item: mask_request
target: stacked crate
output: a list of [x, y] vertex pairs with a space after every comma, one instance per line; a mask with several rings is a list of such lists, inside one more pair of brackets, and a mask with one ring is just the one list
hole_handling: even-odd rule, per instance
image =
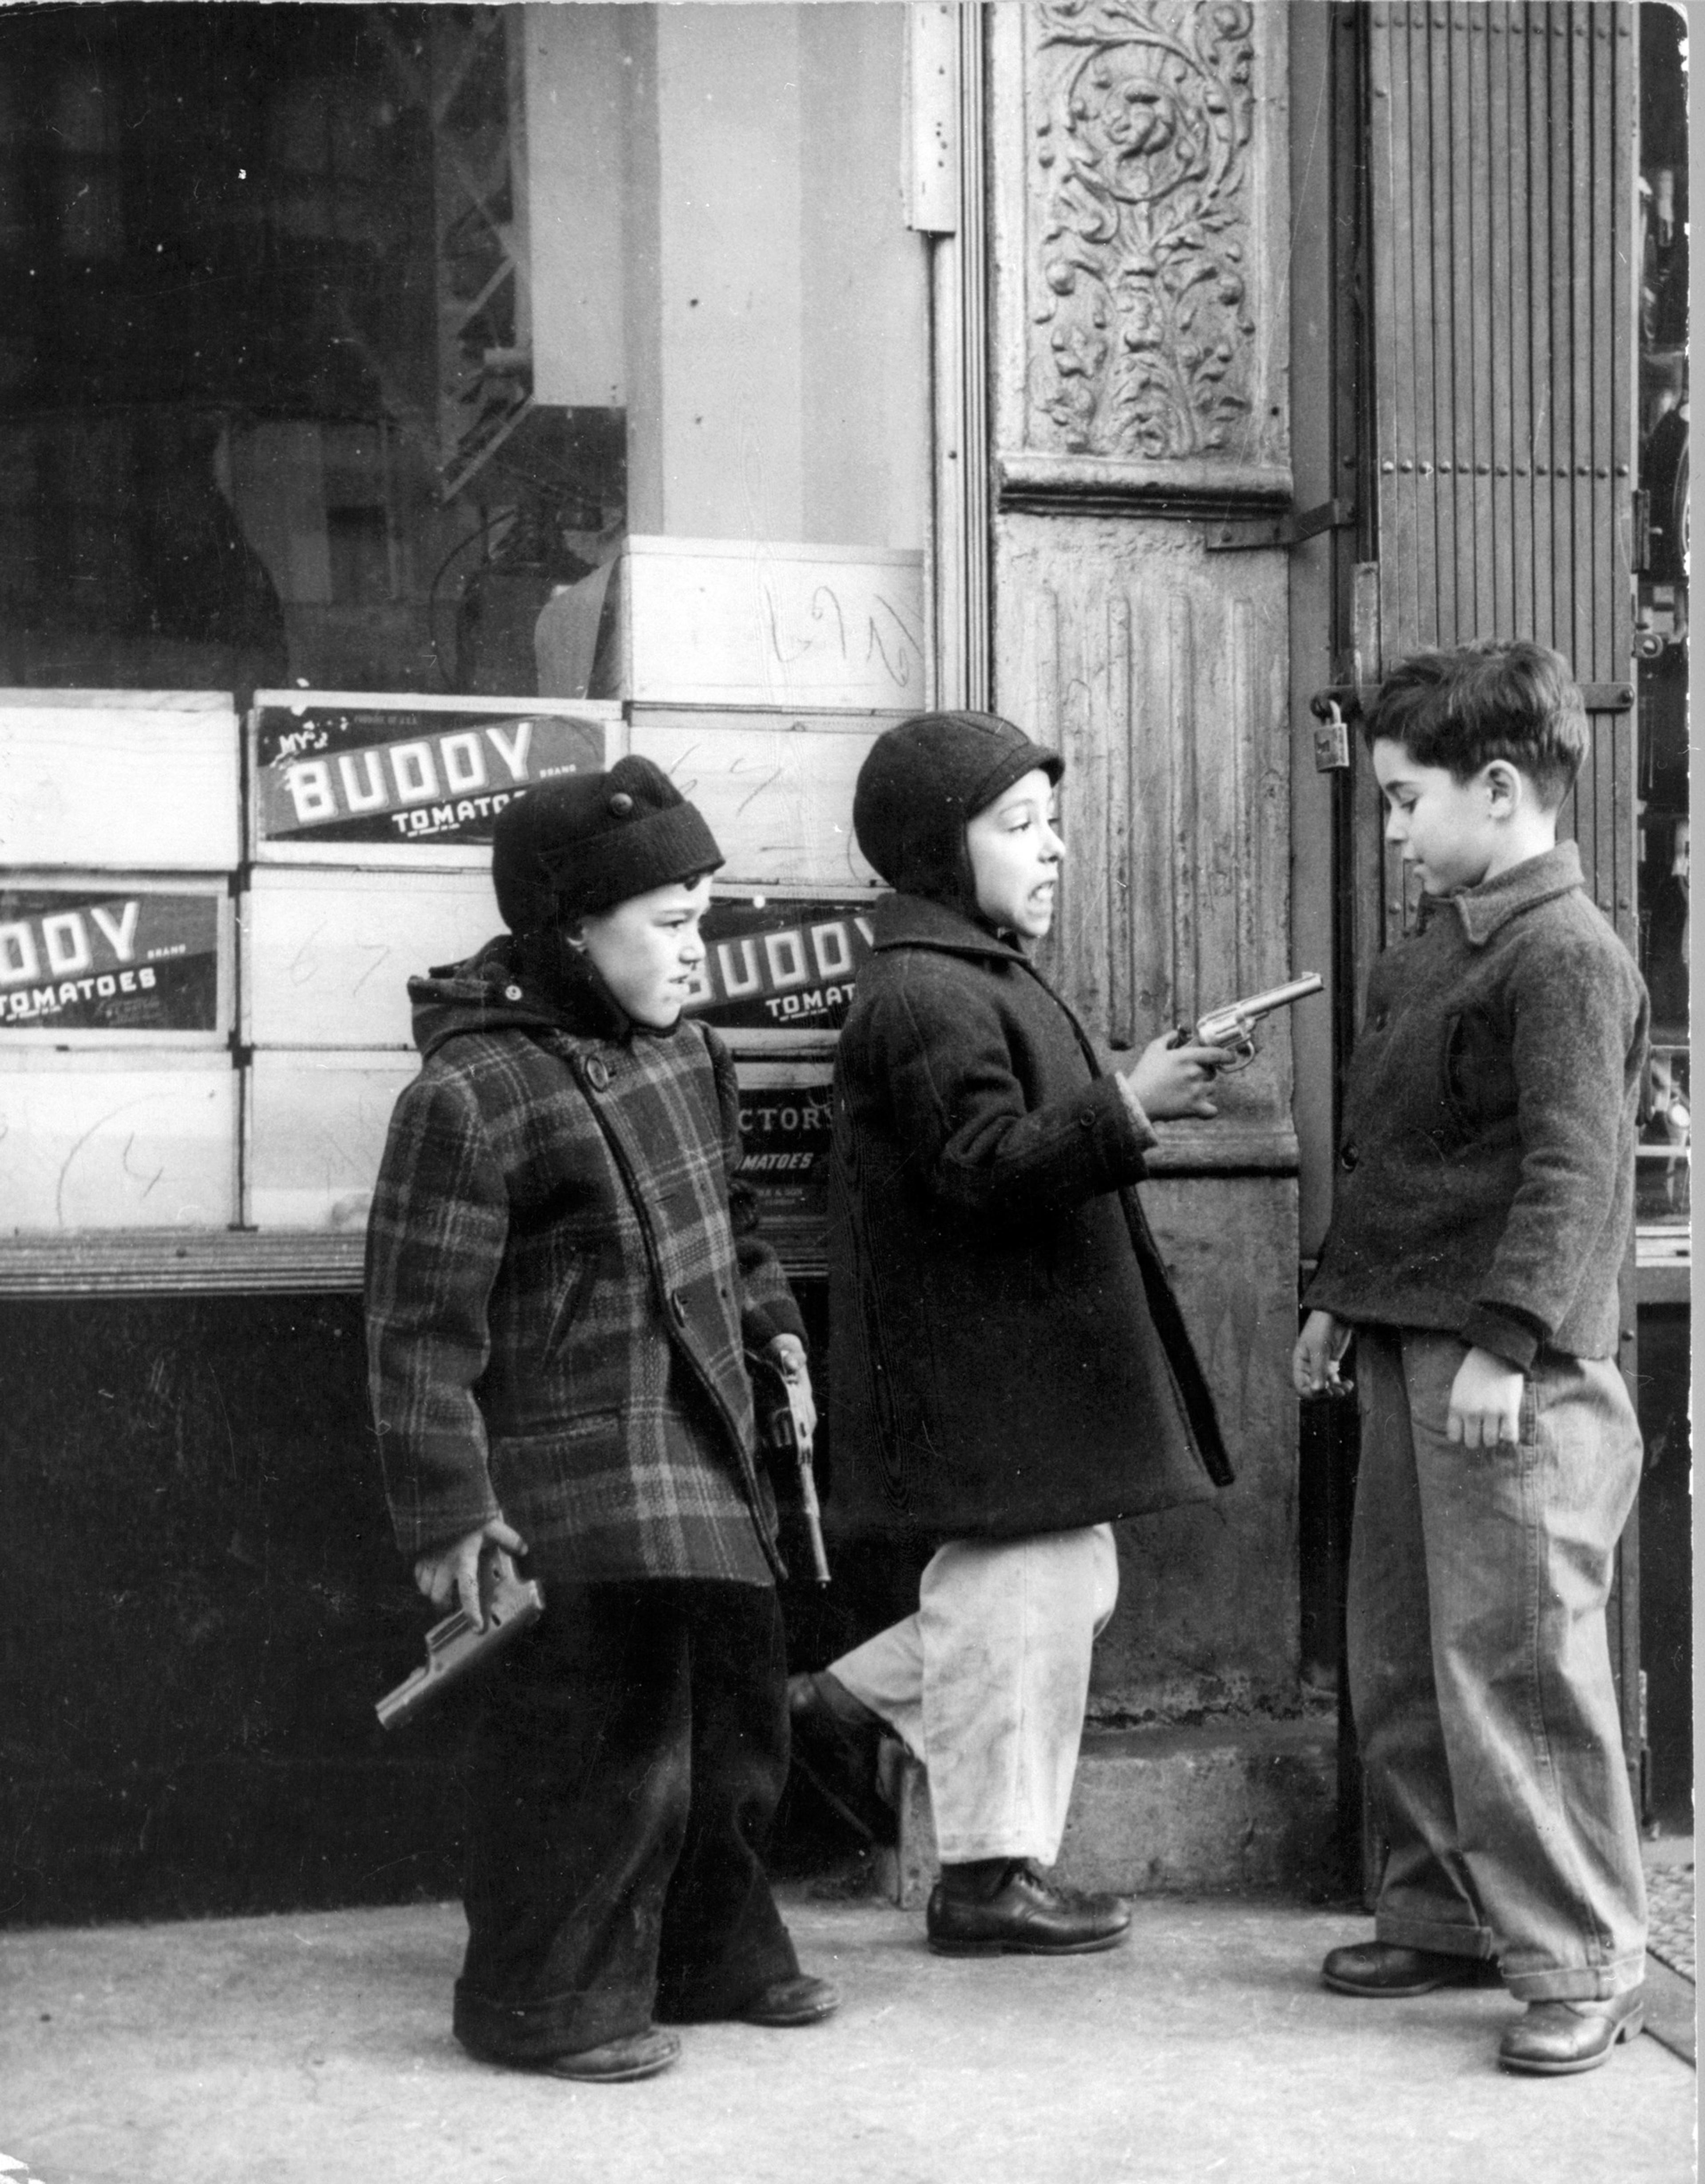
[[625, 544], [619, 575], [621, 684], [627, 695], [627, 747], [653, 758], [703, 811], [726, 855], [703, 930], [708, 948], [701, 989], [691, 1006], [727, 1039], [738, 1065], [748, 1178], [760, 1193], [766, 1231], [795, 1273], [822, 1272], [825, 1253], [830, 1085], [834, 1040], [870, 943], [869, 912], [880, 885], [854, 841], [850, 816], [857, 772], [876, 735], [922, 705], [922, 558], [916, 554], [800, 544], [634, 537]]
[[234, 1021], [231, 896], [239, 862], [240, 752], [237, 716], [223, 694], [0, 690], [0, 1233], [24, 1238], [84, 1231], [224, 1229], [237, 1218], [238, 1087], [230, 1046]]
[[239, 909], [242, 1034], [248, 1074], [243, 1159], [245, 1223], [257, 1229], [361, 1234], [392, 1106], [417, 1066], [405, 983], [410, 975], [465, 958], [501, 928], [489, 878], [492, 825], [504, 804], [546, 777], [604, 767], [621, 724], [618, 706], [581, 702], [300, 692], [258, 692], [248, 726], [251, 862]]

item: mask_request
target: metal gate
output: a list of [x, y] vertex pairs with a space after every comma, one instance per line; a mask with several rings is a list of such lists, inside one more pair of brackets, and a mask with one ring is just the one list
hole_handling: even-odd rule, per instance
[[[1379, 4], [1334, 8], [1334, 465], [1355, 487], [1354, 517], [1337, 536], [1334, 646], [1340, 702], [1367, 696], [1385, 667], [1412, 650], [1486, 637], [1534, 637], [1568, 658], [1586, 695], [1592, 749], [1563, 820], [1580, 844], [1588, 889], [1632, 953], [1637, 939], [1634, 593], [1637, 560], [1635, 10], [1619, 4]], [[1377, 952], [1408, 929], [1416, 907], [1398, 856], [1385, 848], [1378, 788], [1355, 737], [1336, 788], [1341, 1063], [1354, 1039], [1350, 1012]], [[1640, 1792], [1637, 1516], [1624, 1536], [1610, 1626], [1630, 1773]], [[1623, 1370], [1635, 1369], [1632, 1244], [1624, 1271]]]

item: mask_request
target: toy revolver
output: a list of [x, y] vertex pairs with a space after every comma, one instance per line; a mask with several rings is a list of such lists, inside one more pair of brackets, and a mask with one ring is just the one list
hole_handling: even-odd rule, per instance
[[520, 1580], [507, 1554], [499, 1550], [482, 1561], [480, 1575], [485, 1624], [482, 1630], [460, 1607], [432, 1626], [426, 1634], [426, 1663], [376, 1703], [379, 1723], [386, 1728], [410, 1719], [448, 1685], [460, 1679], [538, 1619], [543, 1611], [543, 1595], [537, 1581]]
[[1255, 1057], [1254, 1032], [1261, 1018], [1322, 990], [1322, 976], [1311, 972], [1284, 985], [1234, 1001], [1198, 1019], [1193, 1033], [1186, 1027], [1178, 1028], [1168, 1044], [1175, 1047], [1194, 1043], [1228, 1049], [1229, 1058], [1217, 1067], [1229, 1073], [1247, 1067]]
[[793, 1458], [799, 1487], [801, 1511], [808, 1536], [813, 1577], [818, 1585], [828, 1585], [831, 1578], [822, 1529], [820, 1506], [815, 1485], [812, 1437], [804, 1414], [800, 1389], [769, 1359], [749, 1352], [747, 1361], [761, 1435], [769, 1447]]

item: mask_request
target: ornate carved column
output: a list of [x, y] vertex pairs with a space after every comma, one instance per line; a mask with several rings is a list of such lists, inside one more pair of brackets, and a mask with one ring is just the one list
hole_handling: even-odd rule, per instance
[[[1227, 525], [1288, 507], [1286, 8], [1234, 0], [1052, 0], [989, 9], [995, 681], [997, 706], [1066, 751], [1067, 869], [1052, 969], [1100, 1038], [1127, 1049], [1212, 1005], [1290, 976], [1286, 569], [1280, 550], [1215, 551]], [[1281, 1707], [1295, 1700], [1297, 1642], [1294, 1530], [1295, 1414], [1286, 1362], [1295, 1325], [1295, 1168], [1288, 1030], [1268, 1032], [1254, 1068], [1226, 1082], [1216, 1123], [1169, 1126], [1149, 1200], [1211, 1369], [1241, 1477], [1218, 1508], [1128, 1527], [1126, 1600], [1102, 1652], [1097, 1704], [1120, 1715]]]

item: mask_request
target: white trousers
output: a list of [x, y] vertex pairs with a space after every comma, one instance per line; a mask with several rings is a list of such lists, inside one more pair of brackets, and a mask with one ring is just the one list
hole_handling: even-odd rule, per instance
[[1110, 1618], [1118, 1594], [1117, 1556], [1110, 1524], [1014, 1541], [952, 1541], [936, 1552], [921, 1575], [919, 1610], [833, 1662], [831, 1672], [861, 1702], [883, 1718], [928, 1770], [939, 1857], [950, 1864], [1005, 1856], [1053, 1864], [1063, 1834], [1084, 1718], [1093, 1640]]

